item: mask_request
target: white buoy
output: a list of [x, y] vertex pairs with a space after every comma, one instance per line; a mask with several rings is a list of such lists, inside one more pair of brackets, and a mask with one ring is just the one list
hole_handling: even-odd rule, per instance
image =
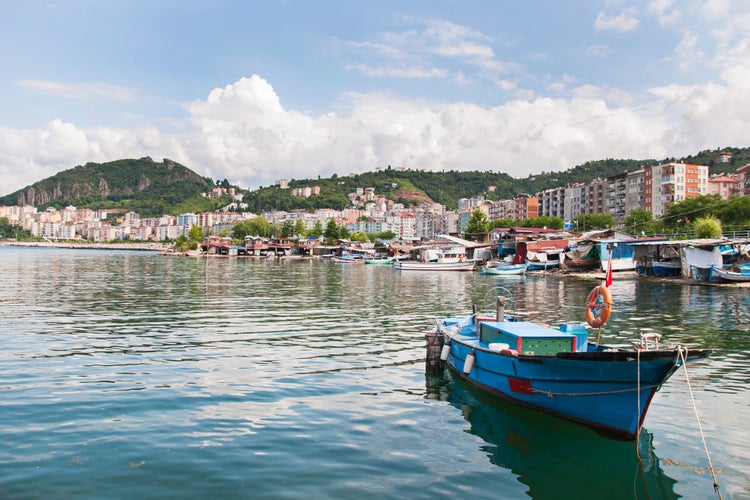
[[474, 351], [471, 351], [467, 356], [464, 364], [463, 371], [466, 375], [470, 374], [473, 368], [474, 363], [475, 359]]
[[440, 358], [443, 362], [447, 360], [450, 353], [450, 343], [448, 340], [443, 346], [441, 351]]

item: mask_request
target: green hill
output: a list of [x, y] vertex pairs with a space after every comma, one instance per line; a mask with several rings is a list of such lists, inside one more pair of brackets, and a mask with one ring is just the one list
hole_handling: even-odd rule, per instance
[[218, 201], [201, 196], [216, 186], [212, 180], [200, 176], [186, 167], [168, 159], [160, 163], [146, 157], [138, 159], [125, 159], [101, 164], [89, 163], [66, 170], [1, 198], [0, 205], [33, 205], [41, 209], [49, 207], [61, 208], [71, 205], [81, 208], [104, 209], [118, 209], [137, 212], [144, 217], [154, 217], [166, 214], [175, 214], [217, 209]]
[[[587, 183], [596, 178], [603, 178], [666, 161], [681, 161], [709, 166], [711, 174], [733, 172], [740, 166], [750, 163], [750, 148], [722, 148], [733, 153], [731, 163], [715, 163], [718, 150], [708, 150], [682, 158], [667, 158], [660, 160], [607, 159], [587, 162], [563, 172], [545, 172], [517, 179], [505, 173], [468, 171], [424, 171], [387, 168], [380, 171], [326, 178], [290, 180], [288, 189], [281, 189], [277, 186], [264, 187], [254, 191], [237, 190], [243, 194], [248, 211], [255, 213], [274, 210], [301, 210], [312, 211], [322, 208], [343, 209], [350, 205], [348, 196], [359, 188], [374, 188], [375, 193], [408, 206], [436, 202], [455, 210], [459, 199], [482, 195], [488, 200], [509, 199], [523, 193], [532, 194], [548, 189], [580, 182]], [[42, 209], [52, 206], [59, 209], [69, 205], [98, 209], [114, 209], [137, 212], [145, 217], [214, 210], [230, 202], [227, 198], [220, 201], [201, 196], [216, 186], [213, 180], [202, 177], [186, 167], [167, 159], [160, 164], [147, 157], [139, 159], [125, 159], [102, 164], [90, 163], [64, 171], [9, 195], [0, 198], [0, 205], [17, 205], [30, 204]], [[305, 198], [292, 195], [292, 188], [320, 186], [320, 194]], [[226, 179], [220, 186], [230, 187]]]
[[[390, 166], [384, 170], [339, 177], [335, 174], [330, 178], [291, 180], [287, 191], [275, 186], [267, 187], [245, 194], [244, 201], [252, 212], [258, 213], [272, 210], [305, 210], [312, 211], [319, 208], [333, 208], [340, 209], [348, 206], [348, 194], [355, 192], [357, 188], [375, 188], [375, 193], [386, 195], [389, 199], [409, 205], [433, 201], [444, 205], [449, 209], [455, 209], [459, 199], [482, 195], [488, 200], [509, 199], [521, 194], [534, 194], [544, 190], [576, 183], [587, 183], [597, 178], [605, 178], [643, 167], [669, 161], [680, 161], [709, 166], [711, 174], [733, 172], [739, 167], [750, 162], [750, 148], [724, 148], [715, 150], [708, 150], [682, 158], [666, 158], [659, 160], [610, 159], [591, 161], [562, 172], [545, 172], [518, 179], [512, 177], [505, 173], [468, 171], [446, 171], [442, 172], [392, 169]], [[320, 194], [306, 198], [292, 196], [291, 188], [307, 187], [320, 186]], [[716, 156], [719, 151], [730, 151], [734, 155], [730, 163], [716, 163]], [[494, 185], [494, 192], [488, 189]]]

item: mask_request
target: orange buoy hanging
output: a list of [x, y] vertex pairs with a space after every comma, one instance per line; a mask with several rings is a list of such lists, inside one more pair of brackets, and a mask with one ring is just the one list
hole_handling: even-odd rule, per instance
[[589, 325], [594, 328], [600, 328], [606, 323], [610, 316], [613, 304], [609, 290], [606, 286], [601, 285], [594, 288], [588, 296], [586, 303], [586, 320]]

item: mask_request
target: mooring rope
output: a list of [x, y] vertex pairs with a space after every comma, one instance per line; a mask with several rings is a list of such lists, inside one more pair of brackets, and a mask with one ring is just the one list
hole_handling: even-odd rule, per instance
[[640, 390], [641, 381], [640, 360], [640, 355], [641, 349], [637, 349], [637, 413], [636, 436], [636, 454], [639, 461], [641, 460], [640, 452], [639, 439], [641, 428], [641, 413]]
[[679, 346], [677, 348], [682, 361], [687, 385], [695, 414], [700, 435], [709, 466], [709, 470], [713, 478], [713, 485], [719, 499], [722, 499], [722, 497], [716, 473], [710, 457], [698, 411], [687, 370], [687, 347]]
[[594, 396], [601, 395], [616, 394], [637, 391], [635, 390], [657, 388], [658, 384], [635, 388], [621, 389], [609, 391], [603, 391], [580, 393], [563, 393], [533, 388], [529, 388], [531, 392], [543, 394], [549, 397], [562, 396], [572, 397], [579, 396]]

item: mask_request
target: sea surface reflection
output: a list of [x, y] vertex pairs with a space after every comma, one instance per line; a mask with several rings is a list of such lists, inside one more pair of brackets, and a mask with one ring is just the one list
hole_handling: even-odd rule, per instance
[[[715, 498], [685, 376], [679, 372], [655, 396], [638, 445], [608, 440], [583, 427], [503, 403], [486, 400], [446, 376], [425, 378], [425, 336], [437, 317], [467, 314], [473, 305], [492, 309], [498, 291], [510, 297], [510, 306], [529, 319], [553, 324], [583, 319], [583, 301], [596, 281], [551, 274], [506, 279], [471, 273], [398, 272], [386, 266], [343, 266], [316, 260], [195, 259], [166, 257], [146, 252], [90, 251], [0, 247], [0, 277], [4, 294], [0, 306], [0, 434], [0, 498], [162, 497], [355, 498], [596, 498]], [[612, 288], [615, 310], [601, 341], [628, 344], [642, 331], [661, 331], [666, 342], [690, 344], [715, 350], [708, 361], [690, 366], [690, 382], [724, 497], [750, 497], [750, 439], [745, 428], [750, 418], [750, 338], [747, 288], [696, 287], [616, 278]]]

